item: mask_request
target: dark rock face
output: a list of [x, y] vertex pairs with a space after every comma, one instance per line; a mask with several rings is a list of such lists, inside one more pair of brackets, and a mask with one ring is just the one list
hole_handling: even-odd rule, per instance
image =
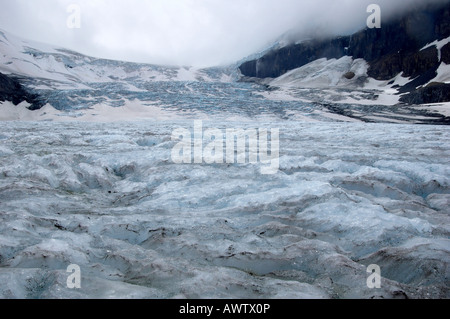
[[450, 43], [448, 43], [448, 44], [443, 47], [442, 46], [441, 53], [441, 61], [447, 64], [450, 64]]
[[45, 104], [39, 100], [39, 96], [27, 92], [25, 88], [20, 84], [18, 80], [8, 76], [0, 73], [0, 102], [9, 101], [16, 105], [24, 101], [26, 101], [32, 105], [28, 108], [31, 110], [36, 110], [41, 108]]
[[436, 47], [432, 46], [424, 50], [412, 53], [405, 57], [402, 61], [402, 68], [404, 77], [417, 77], [438, 65], [440, 62], [438, 59], [438, 51]]
[[436, 50], [432, 48], [423, 51], [419, 50], [427, 44], [450, 36], [450, 1], [445, 4], [435, 4], [417, 8], [402, 17], [394, 19], [382, 25], [381, 29], [368, 29], [362, 30], [350, 36], [332, 39], [308, 41], [270, 52], [259, 59], [244, 63], [240, 68], [241, 72], [244, 76], [261, 78], [270, 77], [277, 77], [289, 71], [321, 58], [339, 58], [346, 55], [364, 59], [370, 64], [369, 75], [378, 80], [387, 80], [395, 76], [401, 71], [405, 71], [413, 76], [423, 72], [433, 67], [438, 63]]
[[300, 67], [318, 59], [323, 58], [331, 59], [334, 58], [340, 58], [346, 55], [346, 49], [349, 43], [349, 37], [341, 37], [334, 39], [309, 41], [295, 45], [291, 45], [269, 53], [257, 60], [250, 61], [243, 64], [240, 69], [245, 76], [261, 78], [274, 78], [282, 75], [290, 70]]
[[369, 64], [368, 75], [369, 76], [378, 80], [387, 80], [392, 78], [398, 74], [402, 71], [402, 59], [400, 55], [401, 54], [393, 53], [392, 54], [388, 54], [379, 59], [373, 61]]
[[418, 86], [424, 85], [436, 76], [436, 71], [442, 61], [450, 65], [450, 45], [448, 44], [441, 49], [441, 62], [435, 45], [421, 51], [424, 46], [437, 40], [441, 40], [450, 36], [450, 0], [444, 3], [436, 4], [422, 4], [412, 8], [401, 17], [393, 17], [390, 21], [382, 22], [381, 29], [364, 29], [350, 36], [331, 39], [310, 41], [286, 47], [269, 53], [259, 59], [244, 63], [240, 68], [241, 73], [248, 77], [264, 78], [268, 77], [275, 78], [289, 71], [321, 58], [340, 58], [345, 55], [351, 56], [355, 59], [360, 58], [366, 60], [369, 64], [368, 76], [378, 80], [388, 80], [403, 72], [403, 76], [407, 77], [416, 78], [408, 90], [413, 90]]
[[394, 77], [398, 74], [403, 71], [403, 76], [415, 78], [431, 69], [433, 69], [440, 64], [438, 57], [437, 47], [433, 46], [421, 51], [414, 51], [407, 53], [391, 53], [371, 62], [370, 67], [368, 71], [368, 75], [378, 80], [388, 80]]
[[418, 104], [437, 103], [450, 101], [450, 84], [440, 83], [432, 83], [424, 87], [419, 89], [415, 91], [401, 97], [399, 101], [410, 104]]
[[0, 73], [0, 99], [2, 102], [6, 101], [10, 101], [16, 105], [25, 100], [22, 97], [27, 94], [26, 93], [18, 82], [12, 79], [7, 76]]
[[[371, 64], [367, 75], [378, 80], [387, 80], [395, 76], [403, 70], [405, 77], [415, 77], [436, 67], [440, 62], [437, 57], [437, 51], [435, 47], [431, 47], [425, 50], [420, 51], [425, 45], [434, 41], [443, 39], [450, 36], [450, 5], [448, 3], [444, 5], [430, 5], [416, 11], [409, 12], [405, 17], [394, 20], [381, 28], [377, 30], [365, 30], [360, 32], [358, 36], [358, 41], [350, 49], [350, 54], [357, 58], [363, 58]], [[364, 50], [365, 45], [373, 46], [372, 50]]]

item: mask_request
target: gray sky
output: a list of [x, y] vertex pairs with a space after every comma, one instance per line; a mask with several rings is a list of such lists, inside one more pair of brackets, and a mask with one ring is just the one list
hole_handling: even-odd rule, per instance
[[[348, 34], [365, 26], [366, 19], [370, 15], [366, 11], [368, 4], [375, 3], [382, 7], [382, 19], [388, 17], [391, 13], [403, 10], [413, 3], [436, 1], [441, 0], [0, 0], [0, 28], [25, 38], [57, 45], [97, 57], [149, 63], [207, 66], [231, 63], [259, 51], [287, 32], [295, 32], [295, 34], [322, 33]], [[66, 11], [70, 4], [78, 4], [81, 10], [81, 28], [72, 29], [67, 27], [67, 20], [71, 14]]]

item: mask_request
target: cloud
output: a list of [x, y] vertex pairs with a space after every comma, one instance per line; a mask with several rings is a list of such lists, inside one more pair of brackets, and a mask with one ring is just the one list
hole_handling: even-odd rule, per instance
[[[100, 57], [150, 63], [207, 66], [231, 63], [258, 51], [271, 44], [283, 34], [299, 37], [321, 34], [348, 34], [364, 26], [367, 16], [366, 9], [368, 4], [375, 3], [381, 5], [384, 18], [409, 6], [418, 3], [430, 2], [430, 0], [235, 0], [26, 0], [0, 0], [0, 28], [33, 40], [55, 44], [87, 54]], [[71, 4], [78, 4], [81, 9], [81, 29], [68, 29], [66, 23], [69, 14], [66, 8]]]

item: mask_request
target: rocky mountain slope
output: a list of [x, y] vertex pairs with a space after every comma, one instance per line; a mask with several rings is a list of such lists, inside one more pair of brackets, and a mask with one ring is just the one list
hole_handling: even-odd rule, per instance
[[10, 101], [16, 105], [24, 101], [25, 101], [31, 104], [30, 109], [36, 109], [41, 108], [42, 104], [39, 100], [37, 95], [29, 93], [19, 82], [19, 81], [13, 78], [0, 73], [0, 102]]
[[[445, 3], [422, 5], [412, 8], [403, 15], [392, 18], [388, 21], [383, 21], [381, 29], [365, 29], [351, 35], [334, 38], [309, 40], [294, 44], [269, 52], [261, 58], [245, 62], [239, 68], [244, 77], [256, 79], [277, 78], [291, 71], [305, 66], [320, 59], [337, 60], [347, 56], [356, 61], [361, 59], [368, 63], [367, 69], [360, 77], [360, 82], [352, 81], [347, 83], [351, 86], [363, 88], [368, 78], [380, 81], [388, 81], [387, 85], [396, 90], [398, 94], [402, 94], [400, 101], [414, 104], [450, 101], [450, 96], [447, 83], [450, 82], [450, 42], [450, 2]], [[340, 77], [350, 80], [358, 75], [349, 68], [342, 70]], [[394, 80], [399, 76], [405, 79], [399, 83]]]

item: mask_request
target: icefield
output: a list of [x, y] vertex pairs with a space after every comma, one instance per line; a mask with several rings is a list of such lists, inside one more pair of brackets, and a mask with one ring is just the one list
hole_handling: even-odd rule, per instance
[[[236, 65], [207, 68], [161, 66], [99, 59], [61, 48], [22, 39], [0, 30], [0, 74], [20, 82], [29, 92], [39, 97], [38, 107], [25, 101], [16, 105], [5, 98], [0, 104], [0, 298], [192, 298], [289, 298], [449, 298], [450, 226], [450, 130], [450, 103], [411, 105], [399, 103], [400, 95], [395, 88], [415, 80], [399, 75], [388, 81], [377, 81], [367, 76], [368, 63], [360, 58], [319, 59], [274, 79], [249, 80], [244, 78]], [[279, 130], [279, 160], [275, 174], [263, 174], [264, 163], [250, 161], [250, 149], [246, 163], [176, 163], [173, 158], [174, 132], [179, 129], [193, 131], [196, 121], [202, 121], [204, 130]], [[79, 265], [81, 288], [72, 287], [67, 283], [73, 274], [67, 271], [70, 265]], [[370, 288], [370, 265], [378, 265], [381, 272], [380, 288]], [[442, 63], [434, 80], [449, 82], [449, 65]], [[350, 79], [342, 75], [349, 70], [356, 76]], [[447, 40], [429, 44], [442, 48]], [[203, 146], [212, 141], [203, 135]]]
[[[278, 172], [269, 176], [260, 173], [261, 164], [174, 164], [170, 154], [176, 142], [171, 137], [176, 128], [193, 129], [193, 118], [174, 119], [103, 123], [72, 122], [2, 122], [0, 132], [0, 298], [449, 298], [450, 226], [450, 130], [449, 126], [323, 121], [315, 122], [275, 119], [252, 121], [241, 119], [204, 119], [204, 128], [280, 128], [280, 160]], [[367, 267], [372, 264], [380, 265], [381, 273], [381, 289], [369, 289]], [[81, 270], [81, 289], [69, 289], [67, 267], [72, 264], [79, 265]]]

